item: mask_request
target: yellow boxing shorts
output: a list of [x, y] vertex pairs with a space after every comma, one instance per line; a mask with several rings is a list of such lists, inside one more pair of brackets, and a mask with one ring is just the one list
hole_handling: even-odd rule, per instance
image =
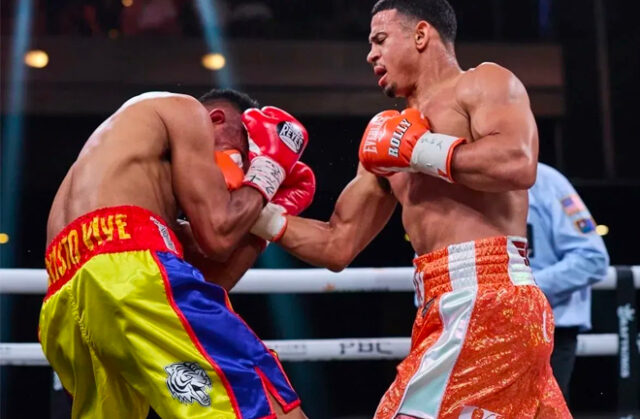
[[301, 404], [276, 357], [233, 310], [224, 289], [205, 281], [201, 273], [182, 259], [182, 248], [176, 237], [161, 218], [142, 208], [131, 206], [122, 206], [96, 210], [80, 217], [67, 226], [48, 247], [45, 258], [49, 279], [49, 287], [40, 312], [39, 337], [44, 353], [73, 399], [72, 418], [145, 418], [150, 406], [164, 418], [276, 418], [267, 394], [278, 401], [286, 413]]

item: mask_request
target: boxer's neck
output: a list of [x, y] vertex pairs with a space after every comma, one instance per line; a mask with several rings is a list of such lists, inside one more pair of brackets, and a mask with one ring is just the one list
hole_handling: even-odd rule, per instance
[[422, 70], [418, 75], [413, 92], [407, 96], [407, 102], [409, 107], [414, 107], [419, 108], [419, 105], [426, 103], [442, 83], [463, 73], [452, 50], [448, 50], [444, 45], [439, 44], [439, 46], [428, 51], [423, 56], [421, 66]]

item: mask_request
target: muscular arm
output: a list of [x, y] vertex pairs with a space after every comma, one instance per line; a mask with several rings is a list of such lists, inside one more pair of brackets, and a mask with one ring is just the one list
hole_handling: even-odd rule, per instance
[[492, 192], [502, 192], [512, 190], [527, 189], [535, 183], [536, 166], [538, 154], [538, 136], [536, 124], [530, 108], [529, 99], [525, 89], [521, 82], [508, 70], [493, 64], [483, 64], [476, 69], [464, 75], [456, 92], [459, 104], [469, 115], [471, 128], [475, 141], [458, 147], [454, 153], [451, 164], [453, 178], [456, 182], [476, 190]]
[[346, 267], [386, 225], [397, 204], [395, 197], [380, 182], [388, 182], [368, 172], [360, 164], [356, 177], [348, 184], [339, 197], [333, 213], [328, 223], [299, 217], [288, 217], [288, 228], [278, 244], [297, 257], [313, 265], [326, 267], [333, 271], [340, 271]]
[[203, 106], [192, 97], [175, 95], [164, 100], [157, 109], [166, 127], [170, 141], [173, 187], [180, 206], [189, 219], [194, 237], [200, 248], [208, 257], [218, 260], [226, 260], [247, 233], [259, 214], [264, 204], [262, 195], [255, 189], [250, 187], [243, 187], [230, 193], [227, 189], [223, 175], [214, 162], [214, 131], [208, 114]]
[[190, 224], [185, 221], [181, 221], [176, 229], [176, 233], [182, 242], [186, 261], [190, 263], [198, 269], [207, 281], [221, 286], [229, 292], [242, 277], [254, 264], [256, 260], [261, 253], [263, 248], [263, 240], [250, 234], [245, 235], [240, 241], [235, 249], [226, 262], [219, 262], [206, 257], [199, 249], [192, 233]]

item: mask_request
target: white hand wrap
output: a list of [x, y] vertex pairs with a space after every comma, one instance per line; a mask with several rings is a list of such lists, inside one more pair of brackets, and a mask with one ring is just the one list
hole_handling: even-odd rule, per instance
[[268, 241], [277, 241], [285, 232], [287, 225], [287, 220], [285, 216], [286, 212], [285, 208], [277, 204], [267, 203], [268, 204], [264, 207], [255, 223], [250, 230], [251, 233]]
[[427, 131], [417, 142], [412, 152], [410, 164], [412, 168], [420, 172], [440, 178], [448, 182], [453, 183], [451, 172], [451, 160], [454, 148], [464, 142], [464, 139], [452, 136], [442, 134], [438, 134]]
[[269, 202], [273, 197], [286, 176], [286, 171], [274, 160], [265, 156], [256, 156], [251, 162], [251, 164], [244, 178], [243, 184], [252, 186], [259, 190]]

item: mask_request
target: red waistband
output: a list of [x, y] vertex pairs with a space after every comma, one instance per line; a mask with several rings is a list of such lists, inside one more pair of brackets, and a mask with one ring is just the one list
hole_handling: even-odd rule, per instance
[[45, 265], [49, 277], [47, 296], [52, 294], [71, 278], [82, 265], [97, 254], [142, 250], [163, 251], [171, 252], [182, 258], [182, 247], [176, 236], [163, 219], [150, 211], [136, 206], [117, 206], [98, 209], [77, 218], [64, 228], [49, 245], [45, 254]]

